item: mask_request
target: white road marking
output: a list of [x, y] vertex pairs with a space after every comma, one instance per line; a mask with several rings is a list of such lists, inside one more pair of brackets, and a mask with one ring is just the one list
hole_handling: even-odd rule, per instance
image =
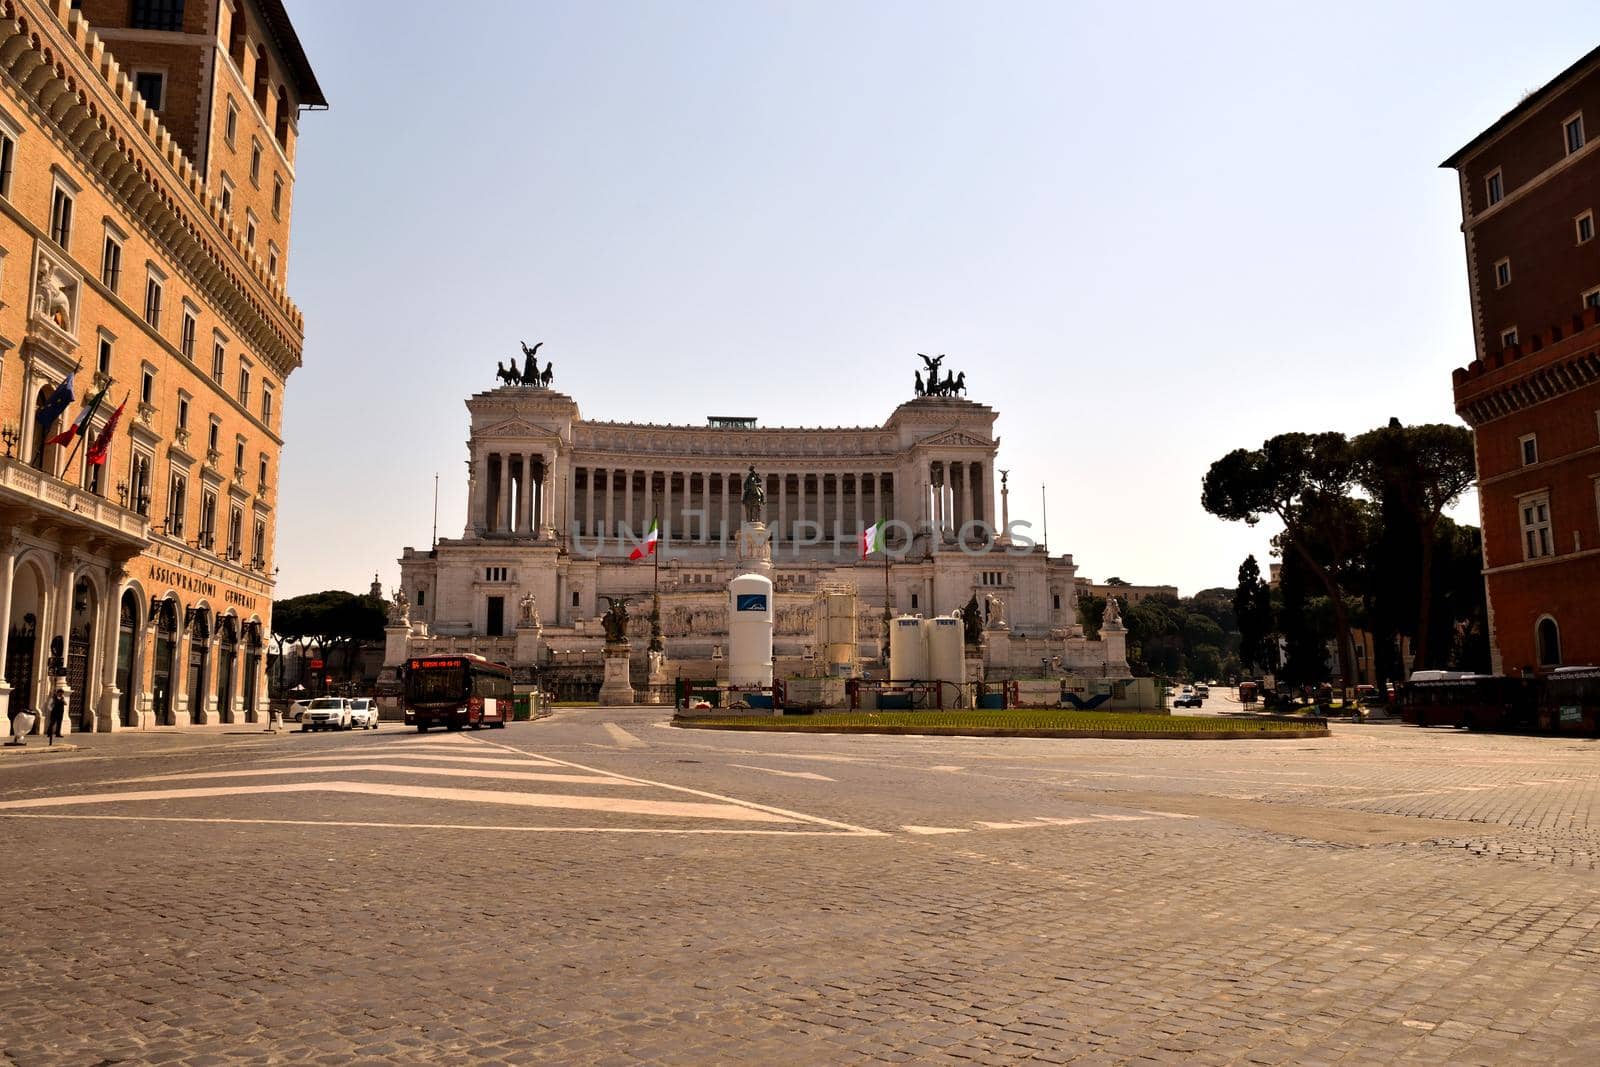
[[750, 765], [728, 764], [729, 767], [754, 770], [781, 776], [809, 780], [832, 782], [836, 781], [836, 779], [811, 772], [796, 772]]
[[268, 784], [264, 785], [139, 791], [33, 798], [0, 802], [0, 810], [19, 810], [92, 804], [193, 799], [229, 796], [321, 792], [470, 802], [521, 807], [598, 811], [626, 814], [755, 822], [790, 822], [794, 819], [738, 803], [715, 804], [547, 794], [335, 781], [329, 782]]
[[917, 835], [933, 835], [956, 834], [970, 832], [968, 828], [933, 827], [929, 826], [904, 825], [900, 828], [909, 833]]
[[41, 818], [63, 820], [269, 825], [417, 830], [422, 829], [515, 833], [675, 834], [682, 835], [801, 836], [835, 837], [854, 836], [829, 830], [774, 830], [750, 828], [720, 828], [570, 827], [427, 823], [397, 823], [348, 821], [130, 815], [75, 814], [47, 812], [14, 813], [0, 811], [0, 819]]
[[552, 782], [567, 784], [591, 784], [632, 786], [636, 784], [601, 775], [557, 774], [545, 772], [510, 771], [484, 768], [420, 767], [397, 764], [356, 763], [308, 767], [278, 766], [259, 769], [184, 773], [111, 780], [105, 784], [124, 784], [211, 779], [222, 779], [319, 773], [374, 771], [447, 777]]
[[619, 746], [627, 748], [647, 747], [646, 743], [625, 730], [615, 723], [608, 722], [603, 724], [604, 729]]
[[539, 766], [557, 766], [550, 761], [530, 756], [523, 759], [406, 753], [395, 753], [384, 751], [370, 752], [351, 752], [335, 755], [309, 755], [278, 757], [265, 762], [275, 763], [320, 761], [325, 762], [343, 762], [353, 760], [413, 761], [435, 763], [453, 763], [516, 767]]
[[1178, 813], [1145, 809], [1140, 809], [1145, 814], [1167, 818], [1186, 819], [1196, 819], [1200, 817], [1192, 814]]
[[[602, 769], [545, 756], [549, 762], [599, 774], [605, 774], [631, 781], [728, 803], [739, 804], [792, 819], [832, 827], [858, 836], [883, 836], [886, 832], [770, 806], [723, 796], [687, 787], [619, 774]], [[481, 740], [482, 744], [512, 752], [521, 751], [503, 743]]]
[[962, 771], [964, 768], [960, 766], [950, 765], [934, 765], [926, 768], [931, 771], [955, 773]]

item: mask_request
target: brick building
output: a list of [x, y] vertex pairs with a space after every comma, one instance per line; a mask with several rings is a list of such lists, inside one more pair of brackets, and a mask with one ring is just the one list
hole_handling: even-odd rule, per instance
[[[273, 541], [284, 384], [301, 359], [303, 320], [284, 290], [298, 113], [324, 100], [279, 0], [0, 0], [0, 470], [0, 712], [43, 707], [56, 685], [70, 690], [70, 728], [105, 730], [253, 719], [265, 705], [264, 654], [273, 594]], [[105, 390], [78, 441], [49, 442]], [[50, 419], [51, 400], [69, 379], [77, 394], [66, 410]], [[106, 445], [103, 464], [89, 462], [90, 444]]]
[[1600, 663], [1600, 320], [1600, 241], [1596, 241], [1596, 214], [1600, 207], [1600, 49], [1594, 50], [1537, 90], [1443, 163], [1459, 175], [1476, 351], [1472, 364], [1453, 373], [1456, 411], [1474, 430], [1494, 670], [1498, 672], [1545, 670], [1561, 665]]

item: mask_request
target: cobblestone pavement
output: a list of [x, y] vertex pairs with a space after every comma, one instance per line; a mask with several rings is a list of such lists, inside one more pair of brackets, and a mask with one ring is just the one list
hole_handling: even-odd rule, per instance
[[1337, 724], [1330, 739], [1250, 742], [1141, 742], [730, 734], [670, 729], [654, 709], [595, 709], [483, 733], [417, 735], [391, 726], [372, 734], [81, 738], [79, 751], [0, 763], [6, 929], [0, 949], [0, 1058], [13, 1063], [800, 1063], [881, 1061], [1145, 1063], [1592, 1063], [1600, 1059], [1600, 878], [1595, 871], [1600, 743]]

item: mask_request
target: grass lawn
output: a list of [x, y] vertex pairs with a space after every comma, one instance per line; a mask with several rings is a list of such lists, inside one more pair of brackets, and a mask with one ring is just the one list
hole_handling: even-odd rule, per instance
[[1222, 739], [1326, 737], [1327, 725], [1319, 721], [1173, 716], [1132, 713], [1043, 709], [1016, 709], [992, 711], [944, 711], [826, 712], [809, 715], [702, 717], [678, 719], [676, 725], [695, 728], [803, 732], [924, 734], [978, 736], [1081, 736], [1085, 737]]

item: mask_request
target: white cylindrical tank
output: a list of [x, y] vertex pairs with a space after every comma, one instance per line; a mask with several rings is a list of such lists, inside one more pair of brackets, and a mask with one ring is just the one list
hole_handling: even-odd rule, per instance
[[745, 573], [736, 577], [729, 583], [728, 620], [729, 647], [728, 656], [730, 684], [737, 686], [771, 686], [773, 681], [773, 648], [774, 616], [771, 580], [758, 574]]
[[942, 615], [926, 620], [925, 624], [929, 653], [929, 679], [960, 684], [964, 681], [964, 628], [960, 619], [954, 616]]
[[928, 679], [928, 648], [923, 626], [924, 621], [920, 616], [902, 615], [893, 619], [890, 647], [890, 679], [894, 681], [922, 681]]

